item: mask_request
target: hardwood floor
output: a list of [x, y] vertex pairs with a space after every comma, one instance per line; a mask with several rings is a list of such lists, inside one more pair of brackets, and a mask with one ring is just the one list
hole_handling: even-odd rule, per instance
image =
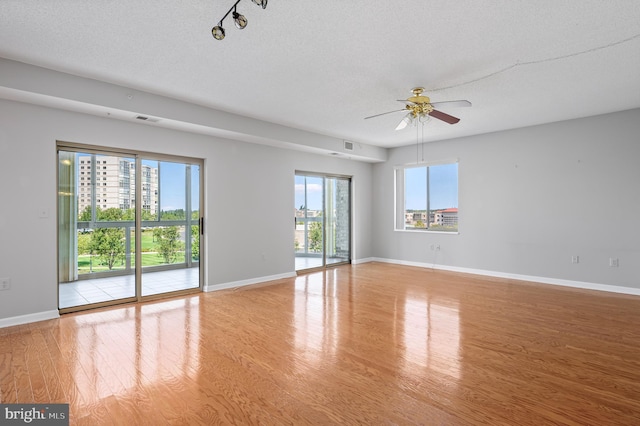
[[71, 424], [157, 425], [166, 424], [307, 424], [546, 425], [640, 425], [640, 297], [594, 292], [377, 263], [331, 269], [251, 287], [67, 315], [56, 320], [0, 329], [0, 402], [69, 402]]

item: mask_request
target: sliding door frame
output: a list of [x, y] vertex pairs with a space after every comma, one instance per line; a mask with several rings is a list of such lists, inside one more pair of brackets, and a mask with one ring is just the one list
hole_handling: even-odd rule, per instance
[[[320, 178], [323, 180], [322, 201], [323, 218], [322, 219], [322, 265], [320, 266], [301, 269], [296, 269], [296, 273], [304, 273], [327, 269], [327, 268], [341, 265], [350, 264], [352, 260], [353, 240], [353, 236], [352, 232], [353, 226], [353, 207], [352, 203], [353, 199], [353, 177], [348, 175], [302, 171], [303, 170], [295, 170], [294, 176], [299, 176]], [[327, 211], [326, 213], [327, 205], [327, 182], [331, 179], [339, 179], [348, 181], [349, 185], [348, 198], [347, 204], [349, 208], [348, 216], [349, 218], [348, 231], [349, 240], [348, 247], [349, 256], [345, 261], [327, 263]]]
[[[95, 155], [120, 156], [135, 159], [135, 213], [134, 229], [135, 241], [134, 248], [135, 254], [134, 258], [135, 296], [95, 303], [58, 309], [61, 314], [125, 303], [138, 302], [195, 293], [203, 291], [205, 271], [204, 259], [206, 259], [204, 233], [205, 202], [204, 197], [204, 159], [177, 155], [172, 155], [122, 148], [101, 146], [62, 141], [56, 141], [56, 161], [59, 169], [59, 151], [65, 151]], [[199, 181], [198, 203], [199, 215], [198, 223], [199, 233], [198, 287], [174, 291], [167, 293], [161, 293], [142, 296], [142, 240], [141, 236], [142, 228], [142, 163], [142, 159], [163, 162], [182, 162], [189, 165], [196, 165], [200, 166]], [[60, 286], [60, 234], [59, 229], [61, 221], [60, 214], [60, 196], [58, 196], [56, 214], [58, 219], [56, 232], [57, 246], [57, 285]], [[56, 175], [56, 190], [60, 191], [60, 178], [59, 171]], [[59, 287], [57, 293], [57, 306], [60, 305]], [[158, 221], [160, 218], [160, 204], [158, 204]], [[194, 219], [186, 218], [186, 224]], [[185, 196], [191, 198], [190, 191]], [[185, 226], [185, 233], [190, 231]]]

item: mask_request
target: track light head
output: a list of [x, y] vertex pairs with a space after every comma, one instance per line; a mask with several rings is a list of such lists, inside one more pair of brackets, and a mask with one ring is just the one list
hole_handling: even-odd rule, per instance
[[213, 27], [211, 32], [212, 32], [213, 37], [217, 40], [223, 40], [225, 37], [225, 31], [223, 27], [221, 26], [222, 22], [219, 23], [219, 24]]
[[245, 16], [237, 13], [234, 8], [233, 16], [232, 14], [235, 24], [235, 25], [238, 29], [242, 29], [246, 28], [248, 21]]
[[264, 9], [266, 9], [268, 0], [252, 0], [256, 5], [260, 6]]

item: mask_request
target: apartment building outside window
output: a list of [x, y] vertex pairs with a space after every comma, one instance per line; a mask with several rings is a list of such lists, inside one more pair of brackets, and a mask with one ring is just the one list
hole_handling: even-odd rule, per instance
[[430, 164], [418, 164], [396, 167], [395, 172], [396, 183], [395, 188], [395, 229], [407, 231], [458, 232], [459, 217], [458, 200], [458, 163], [454, 161]]

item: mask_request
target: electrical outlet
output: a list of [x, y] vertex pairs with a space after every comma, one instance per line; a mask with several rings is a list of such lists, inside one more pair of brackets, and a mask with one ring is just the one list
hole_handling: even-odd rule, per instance
[[619, 267], [619, 262], [618, 258], [610, 258], [609, 261], [609, 266], [612, 267]]
[[0, 278], [0, 291], [7, 290], [9, 290], [11, 287], [11, 279], [9, 278]]
[[580, 263], [579, 262], [579, 256], [575, 255], [577, 256], [572, 256], [571, 259], [571, 263], [576, 264]]

